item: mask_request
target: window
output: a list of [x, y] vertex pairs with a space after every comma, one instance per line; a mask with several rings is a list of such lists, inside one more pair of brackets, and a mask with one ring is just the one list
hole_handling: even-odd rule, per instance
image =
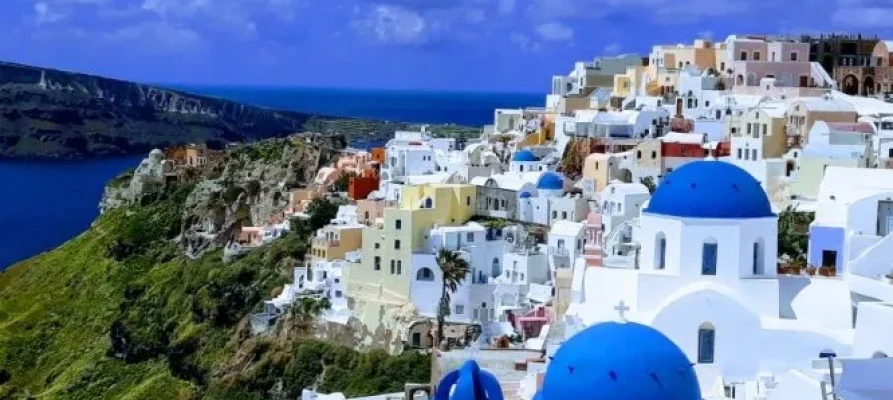
[[698, 363], [703, 364], [711, 364], [714, 362], [715, 342], [715, 329], [711, 323], [704, 323], [699, 327], [698, 334]]
[[364, 215], [365, 219], [365, 220], [369, 220], [370, 219], [370, 215], [369, 211], [365, 211]]
[[398, 219], [396, 220], [395, 221], [395, 229], [398, 230], [402, 229], [402, 221]]
[[837, 251], [831, 250], [822, 250], [822, 266], [831, 267], [837, 267]]
[[757, 160], [758, 153], [757, 149], [752, 149], [751, 152], [751, 159], [753, 160]]
[[502, 275], [502, 270], [500, 264], [500, 262], [498, 258], [494, 258], [492, 264], [491, 275], [494, 279]]
[[763, 124], [762, 127], [762, 135], [765, 136], [767, 135], [768, 129], [768, 124]]
[[553, 211], [552, 214], [552, 219], [557, 219], [557, 211]]
[[747, 53], [746, 51], [742, 51], [740, 54], [740, 60], [747, 60]]
[[666, 240], [665, 235], [661, 232], [659, 232], [656, 239], [656, 256], [655, 269], [662, 270], [666, 268]]
[[471, 198], [472, 197], [468, 196], [466, 198], [466, 205], [469, 206], [471, 205]]
[[748, 134], [752, 134], [752, 125], [751, 123], [747, 123], [746, 126], [746, 133]]
[[569, 217], [567, 217], [567, 213], [566, 211], [562, 211], [562, 219], [566, 219], [565, 220]]
[[738, 148], [740, 149], [737, 149], [737, 159], [742, 159], [742, 149]]
[[754, 54], [753, 58], [755, 61], [759, 61], [761, 57], [761, 53], [757, 51], [758, 52], [754, 52]]
[[577, 242], [577, 249], [578, 251], [582, 250], [582, 244], [583, 246], [582, 240], [578, 239]]
[[400, 240], [395, 240], [394, 243], [394, 248], [395, 250], [399, 250], [401, 247], [401, 245]]
[[342, 296], [342, 291], [338, 290], [335, 293], [335, 297], [337, 298], [341, 298]]
[[380, 248], [380, 243], [376, 243], [375, 242], [374, 247], [376, 250]]
[[790, 61], [798, 61], [798, 53], [794, 52], [790, 53]]
[[455, 314], [459, 315], [464, 314], [464, 306], [462, 305], [455, 305]]
[[470, 243], [474, 242], [474, 233], [470, 232], [466, 234], [466, 241]]
[[565, 243], [564, 239], [559, 239], [557, 242], [557, 247], [558, 249], [562, 249], [565, 247]]
[[641, 159], [642, 157], [642, 153], [640, 149], [638, 152], [637, 150], [637, 159]]
[[716, 275], [718, 252], [718, 246], [715, 240], [711, 239], [703, 244], [702, 249], [702, 275]]
[[429, 209], [433, 207], [433, 200], [429, 197], [424, 200], [424, 203], [423, 208], [425, 208]]
[[390, 272], [391, 274], [395, 274], [396, 270], [396, 262], [395, 260], [391, 260], [390, 265]]
[[397, 264], [396, 273], [398, 275], [402, 275], [402, 260], [397, 260]]
[[657, 155], [657, 152], [656, 151], [652, 151], [651, 153], [651, 157], [652, 159], [656, 159]]
[[763, 258], [763, 248], [762, 239], [758, 239], [753, 245], [753, 275], [759, 276], [764, 274]]
[[381, 268], [381, 257], [379, 256], [375, 256], [374, 259], [374, 269], [375, 271], [379, 271]]

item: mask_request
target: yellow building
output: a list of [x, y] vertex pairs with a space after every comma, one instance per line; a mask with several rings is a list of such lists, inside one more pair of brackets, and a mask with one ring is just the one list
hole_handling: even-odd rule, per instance
[[352, 225], [329, 225], [318, 230], [315, 237], [311, 240], [311, 252], [310, 265], [314, 265], [318, 261], [323, 261], [344, 260], [346, 253], [360, 249], [362, 244], [362, 236], [363, 226], [356, 224]]
[[725, 125], [727, 136], [731, 138], [732, 144], [732, 157], [739, 159], [757, 159], [756, 155], [741, 154], [745, 149], [758, 150], [759, 159], [781, 158], [788, 150], [786, 135], [786, 124], [784, 104], [771, 104], [761, 108], [750, 109], [739, 118], [730, 118], [726, 120]]
[[357, 304], [353, 312], [369, 330], [374, 330], [381, 322], [382, 306], [400, 307], [410, 302], [411, 263], [413, 253], [427, 248], [429, 231], [436, 226], [448, 226], [465, 224], [474, 214], [476, 201], [476, 190], [474, 185], [448, 184], [428, 184], [415, 186], [406, 185], [402, 189], [399, 206], [385, 209], [382, 225], [364, 228], [361, 263], [347, 272], [348, 294]]

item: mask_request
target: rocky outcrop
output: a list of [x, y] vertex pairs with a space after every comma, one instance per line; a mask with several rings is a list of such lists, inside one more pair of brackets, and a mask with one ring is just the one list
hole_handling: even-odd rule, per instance
[[[0, 62], [0, 158], [32, 157], [47, 158], [69, 158], [139, 154], [144, 154], [152, 149], [190, 143], [205, 143], [214, 148], [221, 148], [229, 142], [246, 142], [273, 137], [283, 137], [297, 132], [312, 131], [330, 134], [341, 134], [356, 142], [375, 142], [391, 137], [394, 131], [419, 128], [410, 124], [331, 117], [298, 112], [274, 110], [177, 90], [90, 75], [10, 63]], [[466, 128], [453, 126], [442, 126], [446, 133], [459, 132]], [[435, 127], [431, 130], [436, 132], [442, 127]]]

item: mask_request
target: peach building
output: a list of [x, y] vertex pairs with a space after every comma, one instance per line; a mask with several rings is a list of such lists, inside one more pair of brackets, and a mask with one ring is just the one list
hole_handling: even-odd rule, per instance
[[801, 145], [808, 142], [808, 133], [817, 121], [823, 121], [833, 123], [853, 123], [857, 121], [858, 114], [855, 108], [851, 103], [841, 100], [829, 98], [816, 98], [812, 99], [800, 99], [790, 102], [786, 114], [786, 124], [785, 131], [792, 145]]
[[294, 189], [289, 196], [289, 205], [285, 210], [285, 215], [291, 215], [303, 213], [311, 201], [319, 197], [321, 193], [318, 188], [310, 187], [311, 188]]
[[360, 224], [370, 226], [374, 225], [376, 220], [384, 217], [384, 211], [386, 207], [386, 201], [383, 199], [366, 199], [357, 201], [357, 219]]
[[726, 40], [728, 62], [726, 71], [731, 70], [735, 86], [758, 86], [765, 77], [775, 79], [775, 85], [783, 87], [813, 87], [822, 86], [822, 82], [817, 81], [810, 62], [810, 44], [785, 41], [768, 41], [764, 39], [732, 36]]
[[346, 253], [358, 250], [362, 245], [362, 232], [363, 226], [358, 224], [353, 224], [337, 225], [333, 224], [322, 228], [316, 232], [315, 236], [311, 242], [311, 258], [308, 265], [314, 265], [318, 261], [325, 261], [344, 260]]
[[259, 246], [263, 244], [264, 230], [262, 227], [242, 227], [239, 234], [236, 242], [245, 247], [255, 247]]

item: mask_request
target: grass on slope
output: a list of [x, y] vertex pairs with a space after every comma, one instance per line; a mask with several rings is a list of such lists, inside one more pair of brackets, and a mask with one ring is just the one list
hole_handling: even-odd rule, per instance
[[[347, 348], [303, 338], [284, 342], [273, 339], [248, 339], [245, 330], [245, 317], [286, 282], [291, 266], [307, 251], [310, 227], [303, 228], [232, 263], [223, 265], [219, 250], [194, 261], [185, 259], [171, 241], [180, 229], [181, 206], [191, 187], [184, 186], [145, 206], [118, 209], [102, 216], [90, 230], [55, 250], [19, 264], [0, 274], [0, 398], [130, 399], [267, 398], [274, 387], [284, 387], [289, 396], [314, 383], [324, 367], [327, 371], [320, 387], [327, 390], [345, 390], [356, 396], [401, 388], [404, 381], [424, 379], [428, 375], [426, 358], [416, 353], [393, 357], [380, 353], [361, 354]], [[254, 353], [250, 362], [240, 365], [237, 355], [246, 347]], [[320, 364], [307, 359], [329, 360]]]

